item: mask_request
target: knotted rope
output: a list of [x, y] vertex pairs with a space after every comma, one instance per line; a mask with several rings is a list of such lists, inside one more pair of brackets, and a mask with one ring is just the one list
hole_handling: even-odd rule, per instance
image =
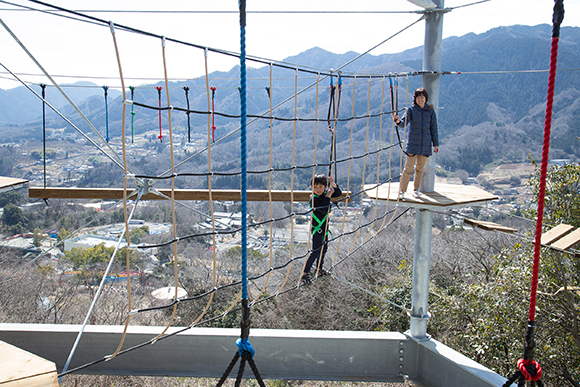
[[523, 387], [527, 380], [540, 387], [544, 386], [540, 379], [542, 374], [542, 370], [538, 363], [533, 360], [535, 344], [534, 339], [534, 330], [538, 279], [544, 207], [546, 180], [549, 157], [549, 149], [552, 115], [555, 79], [557, 64], [558, 44], [561, 24], [564, 16], [563, 0], [555, 0], [553, 15], [553, 25], [550, 66], [547, 101], [541, 170], [539, 185], [537, 217], [535, 236], [533, 267], [530, 300], [529, 314], [527, 330], [525, 338], [523, 359], [517, 360], [518, 370], [508, 380], [503, 386], [508, 387], [516, 380], [518, 380], [518, 386]]

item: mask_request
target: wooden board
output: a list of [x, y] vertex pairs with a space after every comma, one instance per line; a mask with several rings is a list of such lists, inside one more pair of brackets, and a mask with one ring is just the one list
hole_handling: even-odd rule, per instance
[[566, 235], [571, 232], [574, 228], [573, 226], [565, 224], [560, 224], [545, 233], [541, 235], [541, 244], [548, 245], [552, 243]]
[[[477, 187], [469, 185], [437, 184], [434, 192], [425, 193], [421, 193], [420, 198], [414, 198], [412, 191], [408, 190], [405, 194], [404, 199], [398, 202], [408, 203], [425, 204], [443, 207], [474, 203], [485, 201], [491, 201], [497, 199], [498, 197]], [[379, 200], [396, 202], [398, 197], [399, 187], [399, 182], [395, 183], [385, 183], [375, 188], [375, 184], [364, 185], [365, 192], [369, 198]]]
[[15, 187], [19, 185], [22, 185], [29, 182], [28, 180], [0, 176], [0, 191], [10, 187]]
[[[98, 199], [119, 200], [123, 198], [123, 188], [66, 188], [62, 187], [50, 188], [29, 187], [29, 198], [80, 199]], [[307, 202], [312, 192], [303, 190], [295, 191], [283, 190], [285, 191], [272, 191], [272, 201], [281, 202]], [[205, 201], [209, 200], [209, 190], [202, 190], [175, 189], [175, 200]], [[221, 201], [241, 201], [241, 190], [212, 190], [212, 200]], [[247, 190], [247, 201], [269, 201], [269, 190]], [[143, 200], [166, 200], [164, 197], [149, 193], [142, 197]], [[171, 189], [159, 189], [158, 191], [168, 197], [171, 197]], [[343, 192], [343, 195], [335, 200], [345, 199], [351, 193]], [[133, 196], [128, 199], [135, 199], [137, 196]], [[129, 190], [128, 195], [133, 191]]]
[[463, 221], [468, 224], [472, 225], [472, 226], [481, 228], [490, 231], [499, 231], [509, 233], [514, 233], [518, 230], [508, 227], [492, 222], [475, 220], [466, 218]]
[[580, 229], [576, 229], [576, 230], [570, 233], [553, 243], [549, 245], [550, 247], [562, 250], [566, 250], [570, 248], [576, 244], [580, 242]]
[[55, 363], [42, 358], [4, 342], [0, 340], [0, 385], [3, 387], [19, 387], [23, 386], [30, 387], [58, 387], [58, 377]]

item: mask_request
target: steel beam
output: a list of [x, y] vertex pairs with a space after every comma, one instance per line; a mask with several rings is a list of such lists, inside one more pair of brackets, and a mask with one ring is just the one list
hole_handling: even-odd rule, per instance
[[[266, 379], [389, 382], [403, 382], [407, 379], [432, 387], [499, 387], [507, 380], [435, 340], [417, 341], [405, 334], [392, 332], [326, 331], [252, 329], [249, 340], [256, 351], [254, 359], [261, 376]], [[102, 361], [77, 372], [83, 374], [94, 374], [220, 378], [237, 350], [235, 342], [240, 333], [239, 329], [193, 328], [120, 355], [108, 361]], [[81, 325], [13, 324], [0, 324], [0, 340], [21, 348], [56, 363], [58, 371], [62, 369]], [[100, 359], [114, 352], [121, 338], [123, 326], [87, 326], [69, 369]], [[164, 327], [131, 326], [125, 340], [124, 349], [150, 342]], [[244, 377], [252, 378], [251, 370], [247, 366]], [[167, 333], [171, 334], [181, 328], [170, 328]], [[232, 378], [238, 373], [236, 366], [231, 375]]]

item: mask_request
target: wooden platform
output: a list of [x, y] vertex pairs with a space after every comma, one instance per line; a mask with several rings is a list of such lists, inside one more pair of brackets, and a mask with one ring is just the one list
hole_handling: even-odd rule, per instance
[[23, 185], [29, 182], [28, 180], [8, 177], [4, 177], [0, 176], [0, 192], [6, 191], [6, 190], [14, 188], [18, 188]]
[[541, 239], [541, 245], [549, 245], [554, 242], [571, 232], [574, 228], [573, 226], [565, 224], [561, 224], [557, 226], [542, 234]]
[[571, 248], [580, 243], [580, 228], [575, 230], [573, 226], [565, 224], [561, 224], [542, 234], [541, 239], [541, 244], [544, 246], [562, 251], [565, 251]]
[[572, 232], [551, 244], [550, 243], [550, 247], [555, 248], [561, 250], [566, 250], [571, 248], [575, 245], [580, 242], [580, 229], [576, 229], [576, 230]]
[[508, 227], [492, 222], [470, 219], [464, 218], [463, 222], [472, 226], [475, 227], [481, 228], [485, 230], [492, 231], [499, 231], [509, 233], [514, 233], [518, 230]]
[[[123, 198], [123, 188], [67, 188], [63, 187], [47, 188], [29, 187], [29, 198], [58, 199], [96, 199], [119, 200]], [[288, 202], [292, 201], [299, 202], [308, 202], [312, 191], [308, 190], [296, 190], [292, 193], [288, 190], [278, 191], [272, 191], [272, 201], [281, 202]], [[175, 200], [205, 201], [209, 200], [209, 190], [202, 190], [175, 189]], [[241, 201], [241, 190], [212, 190], [212, 199], [218, 201]], [[247, 190], [247, 201], [269, 201], [269, 190]], [[165, 198], [151, 193], [142, 196], [142, 200], [166, 200]], [[159, 192], [171, 198], [171, 189], [158, 189]], [[349, 193], [343, 193], [343, 195], [335, 200], [345, 199]], [[129, 190], [128, 195], [133, 191]]]
[[33, 387], [59, 387], [58, 378], [55, 363], [44, 359], [0, 340], [0, 385], [3, 387], [18, 387], [22, 386]]
[[365, 192], [369, 198], [394, 203], [411, 207], [439, 210], [443, 209], [464, 207], [484, 204], [493, 200], [498, 199], [498, 197], [477, 187], [468, 185], [436, 184], [434, 192], [425, 193], [421, 193], [419, 198], [413, 198], [413, 192], [409, 190], [406, 192], [403, 200], [398, 200], [399, 183], [385, 183], [375, 188], [375, 184], [364, 185]]

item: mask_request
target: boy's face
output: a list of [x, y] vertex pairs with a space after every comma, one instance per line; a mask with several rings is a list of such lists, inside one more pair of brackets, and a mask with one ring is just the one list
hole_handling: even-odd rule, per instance
[[325, 190], [326, 190], [326, 186], [322, 184], [314, 184], [312, 187], [313, 193], [319, 196], [323, 195]]

